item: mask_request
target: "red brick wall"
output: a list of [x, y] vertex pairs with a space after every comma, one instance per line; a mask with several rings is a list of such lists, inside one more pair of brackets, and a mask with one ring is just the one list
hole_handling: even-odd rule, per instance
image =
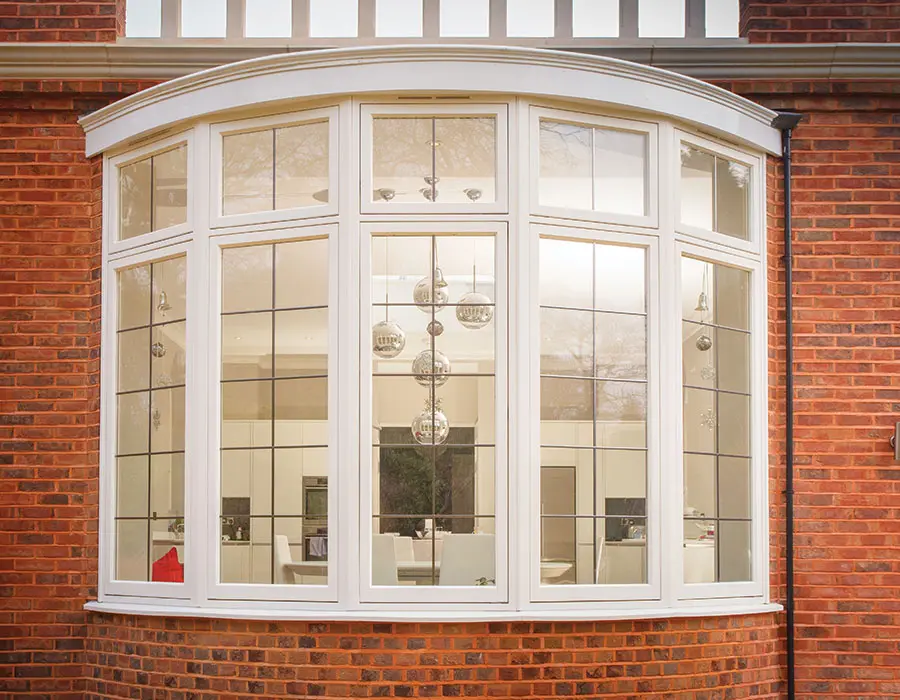
[[741, 0], [740, 35], [749, 37], [751, 43], [811, 43], [852, 42], [900, 42], [900, 2], [890, 0]]
[[[796, 563], [798, 696], [805, 698], [888, 698], [900, 695], [900, 471], [888, 443], [900, 405], [900, 125], [900, 99], [891, 83], [857, 81], [853, 84], [796, 82], [792, 83], [733, 83], [725, 86], [771, 107], [797, 109], [808, 115], [795, 133], [794, 200], [796, 412]], [[777, 340], [772, 348], [777, 366], [772, 441], [774, 538], [773, 597], [783, 601], [783, 458], [783, 353]], [[784, 319], [780, 192], [776, 194], [775, 219], [770, 219], [770, 305]], [[770, 329], [782, 333], [782, 321]]]
[[111, 42], [124, 33], [125, 0], [0, 0], [0, 42]]
[[212, 698], [277, 697], [435, 697], [554, 698], [570, 696], [700, 698], [779, 698], [781, 689], [774, 615], [702, 620], [692, 619], [629, 622], [429, 624], [220, 622], [200, 619], [174, 621], [156, 618], [94, 615], [90, 623], [86, 660], [92, 672], [87, 684], [87, 698], [152, 697], [159, 700], [196, 696]]

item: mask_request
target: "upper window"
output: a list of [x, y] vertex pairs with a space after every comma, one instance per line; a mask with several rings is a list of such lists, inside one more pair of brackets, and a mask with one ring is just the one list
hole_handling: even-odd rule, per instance
[[[633, 119], [539, 105], [513, 97], [478, 101], [339, 100], [324, 107], [195, 126], [185, 134], [109, 160], [115, 181], [105, 293], [103, 507], [104, 599], [179, 599], [179, 605], [330, 611], [507, 611], [564, 609], [659, 608], [765, 599], [766, 550], [765, 269], [760, 253], [763, 192], [758, 157], [643, 115]], [[209, 162], [189, 173], [189, 148]]]

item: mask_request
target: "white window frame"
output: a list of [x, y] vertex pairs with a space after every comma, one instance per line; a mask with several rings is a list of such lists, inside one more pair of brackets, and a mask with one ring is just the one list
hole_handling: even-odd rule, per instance
[[[679, 405], [677, 435], [677, 467], [674, 475], [677, 481], [679, 519], [677, 533], [679, 546], [670, 548], [669, 568], [674, 575], [679, 600], [720, 599], [735, 599], [764, 596], [768, 573], [768, 350], [766, 330], [768, 308], [765, 268], [761, 262], [727, 252], [715, 251], [689, 243], [676, 243], [675, 289], [671, 299], [675, 300], [669, 311], [677, 320], [679, 329], [678, 342], [672, 342], [673, 352], [672, 357], [678, 366], [676, 398]], [[750, 377], [751, 514], [751, 581], [741, 582], [684, 583], [683, 530], [681, 511], [684, 479], [683, 458], [683, 401], [681, 323], [682, 316], [681, 301], [682, 280], [681, 273], [681, 259], [685, 256], [712, 263], [744, 270], [750, 274], [750, 328], [751, 357]]]
[[[761, 256], [763, 243], [765, 239], [765, 208], [758, 206], [760, 202], [765, 202], [765, 160], [708, 138], [682, 130], [675, 129], [674, 162], [675, 171], [673, 175], [672, 188], [674, 195], [674, 208], [673, 212], [676, 233], [689, 237], [696, 242], [707, 242], [721, 247], [725, 250], [735, 250]], [[686, 224], [681, 221], [681, 200], [682, 188], [680, 148], [682, 144], [693, 146], [707, 153], [739, 163], [750, 168], [748, 208], [748, 227], [749, 239], [745, 240], [726, 234]]]
[[[570, 111], [533, 105], [530, 110], [529, 128], [530, 148], [530, 185], [529, 190], [532, 215], [552, 219], [566, 219], [574, 222], [595, 222], [602, 225], [617, 225], [653, 229], [658, 229], [660, 225], [659, 200], [659, 125], [655, 122], [598, 115], [587, 112]], [[586, 128], [607, 129], [645, 135], [647, 139], [647, 161], [645, 175], [646, 214], [642, 216], [605, 212], [593, 209], [578, 209], [540, 205], [540, 124], [542, 120], [561, 122]]]
[[[506, 222], [443, 221], [423, 224], [397, 222], [360, 225], [359, 235], [359, 313], [361, 333], [359, 351], [360, 382], [359, 387], [359, 486], [360, 524], [359, 528], [360, 598], [361, 603], [430, 604], [448, 603], [456, 606], [482, 603], [509, 604], [508, 526], [509, 516], [508, 486], [509, 440], [508, 409], [511, 323], [508, 265], [509, 256]], [[371, 581], [371, 546], [373, 531], [372, 399], [373, 395], [371, 333], [366, 331], [375, 323], [371, 310], [371, 242], [374, 235], [395, 233], [399, 240], [403, 235], [480, 234], [493, 235], [495, 243], [495, 273], [494, 326], [495, 330], [494, 411], [495, 430], [494, 445], [495, 513], [495, 586], [474, 587], [430, 586], [372, 586]]]
[[[339, 139], [340, 116], [338, 106], [290, 112], [236, 121], [217, 122], [210, 125], [210, 153], [209, 166], [211, 193], [209, 200], [209, 212], [210, 228], [215, 229], [327, 217], [337, 215], [340, 207], [339, 192], [341, 154]], [[224, 137], [232, 135], [277, 129], [323, 121], [327, 121], [329, 136], [329, 167], [328, 180], [329, 202], [318, 205], [227, 215], [223, 213], [224, 201], [223, 163]], [[277, 160], [277, 153], [273, 153], [273, 158]]]
[[[192, 241], [142, 251], [129, 257], [107, 262], [102, 291], [102, 346], [108, 350], [102, 353], [101, 370], [103, 380], [101, 385], [100, 490], [100, 585], [102, 593], [111, 596], [129, 596], [188, 600], [194, 596], [196, 584], [188, 564], [195, 557], [201, 538], [196, 522], [190, 464], [196, 463], [199, 453], [197, 436], [203, 433], [203, 425], [197, 422], [198, 384], [194, 348], [202, 334], [198, 333], [197, 320], [202, 311]], [[183, 543], [184, 583], [120, 580], [116, 578], [117, 439], [118, 335], [118, 275], [123, 270], [161, 262], [178, 257], [185, 257], [187, 272], [186, 301], [185, 403], [185, 469], [184, 478], [185, 500], [185, 537]]]
[[277, 232], [266, 231], [211, 237], [208, 242], [209, 266], [209, 284], [206, 305], [208, 315], [207, 336], [211, 341], [206, 353], [208, 398], [207, 411], [209, 440], [206, 453], [207, 521], [204, 530], [207, 544], [206, 587], [209, 600], [236, 601], [307, 601], [336, 602], [337, 598], [341, 545], [337, 536], [329, 538], [328, 578], [325, 585], [297, 584], [224, 583], [220, 581], [221, 552], [220, 541], [220, 502], [221, 476], [220, 472], [221, 398], [221, 347], [222, 253], [224, 249], [307, 240], [328, 239], [328, 298], [329, 302], [328, 357], [328, 528], [336, 533], [343, 508], [338, 497], [340, 486], [338, 467], [342, 455], [339, 410], [340, 380], [338, 370], [340, 306], [338, 296], [338, 270], [339, 258], [336, 223], [292, 226]]
[[[197, 192], [194, 159], [194, 129], [189, 129], [117, 155], [105, 156], [103, 166], [103, 189], [107, 194], [104, 199], [105, 235], [105, 251], [110, 256], [126, 251], [147, 246], [152, 246], [188, 233], [194, 230], [195, 199]], [[120, 175], [121, 168], [173, 149], [182, 144], [186, 146], [187, 174], [187, 202], [185, 222], [124, 239], [119, 239]]]
[[[657, 237], [572, 227], [564, 225], [532, 224], [530, 239], [530, 295], [527, 303], [530, 341], [528, 345], [528, 407], [523, 409], [523, 415], [529, 416], [528, 444], [531, 484], [528, 490], [531, 504], [525, 516], [529, 521], [527, 530], [530, 534], [529, 578], [532, 602], [570, 602], [599, 603], [613, 601], [659, 601], [661, 596], [662, 508], [660, 494], [660, 464], [662, 460], [660, 414], [660, 389], [662, 382], [660, 367], [660, 295], [658, 242]], [[539, 250], [541, 236], [553, 237], [592, 243], [621, 245], [646, 250], [646, 280], [647, 347], [646, 484], [647, 539], [646, 552], [647, 584], [584, 584], [542, 585], [540, 579], [541, 537], [540, 488], [541, 481], [540, 356], [540, 311], [539, 294], [540, 260]]]
[[[379, 214], [391, 216], [400, 216], [410, 214], [448, 214], [452, 215], [505, 214], [509, 211], [509, 122], [511, 109], [509, 102], [491, 101], [472, 103], [442, 101], [438, 103], [364, 103], [360, 105], [360, 201], [362, 214]], [[411, 117], [436, 118], [458, 116], [495, 118], [496, 154], [495, 168], [496, 176], [496, 200], [491, 202], [455, 203], [429, 202], [423, 198], [422, 204], [372, 201], [373, 183], [373, 121], [379, 117]]]

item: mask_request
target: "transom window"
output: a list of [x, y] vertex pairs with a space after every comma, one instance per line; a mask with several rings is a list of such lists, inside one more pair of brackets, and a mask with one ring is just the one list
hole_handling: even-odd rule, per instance
[[259, 117], [201, 122], [138, 151], [109, 157], [113, 219], [107, 218], [105, 332], [103, 485], [103, 599], [302, 612], [473, 610], [485, 615], [550, 610], [661, 609], [766, 599], [765, 282], [761, 254], [763, 193], [760, 156], [645, 114], [610, 114], [514, 97], [435, 101], [345, 98]]

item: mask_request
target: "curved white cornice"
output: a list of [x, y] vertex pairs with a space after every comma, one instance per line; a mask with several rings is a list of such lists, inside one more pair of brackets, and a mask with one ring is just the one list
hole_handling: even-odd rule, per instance
[[715, 86], [676, 73], [612, 58], [568, 52], [509, 47], [411, 45], [338, 49], [274, 55], [237, 62], [178, 78], [128, 97], [80, 119], [87, 134], [87, 155], [99, 153], [175, 124], [234, 109], [351, 94], [360, 95], [377, 93], [450, 94], [504, 93], [596, 102], [631, 110], [669, 116], [719, 136], [774, 153], [780, 152], [780, 133], [770, 125], [775, 113], [757, 104]]

